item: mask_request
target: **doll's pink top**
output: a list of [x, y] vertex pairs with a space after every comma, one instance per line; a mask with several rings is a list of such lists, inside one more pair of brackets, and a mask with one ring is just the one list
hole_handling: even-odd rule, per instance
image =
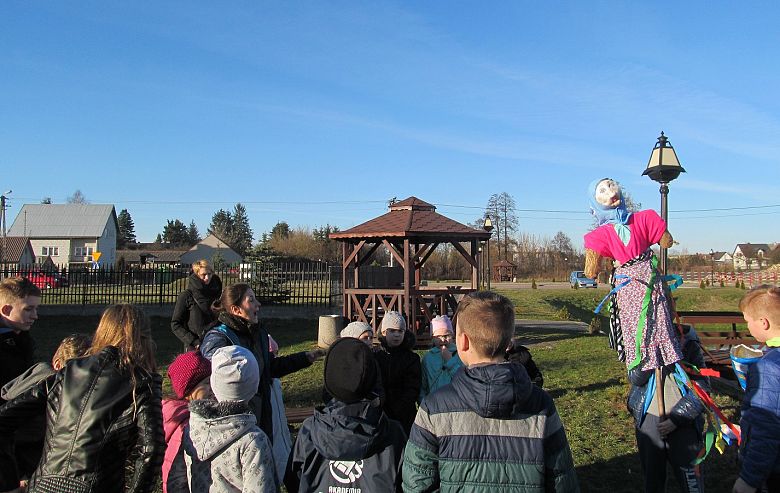
[[588, 233], [584, 237], [585, 248], [593, 250], [603, 257], [609, 257], [623, 263], [642, 254], [648, 247], [659, 242], [666, 229], [666, 225], [662, 218], [653, 210], [643, 210], [632, 214], [626, 224], [631, 232], [630, 239], [627, 245], [623, 244], [615, 229], [613, 224], [605, 224]]

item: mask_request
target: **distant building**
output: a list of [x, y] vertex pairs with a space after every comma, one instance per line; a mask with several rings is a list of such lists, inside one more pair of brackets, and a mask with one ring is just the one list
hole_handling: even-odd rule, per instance
[[764, 267], [768, 266], [770, 253], [771, 250], [768, 244], [756, 244], [747, 243], [736, 245], [733, 255], [734, 269], [749, 269], [758, 270]]
[[242, 257], [235, 251], [223, 240], [212, 233], [191, 248], [191, 249], [181, 256], [181, 263], [189, 265], [201, 259], [205, 259], [213, 264], [216, 256], [217, 258], [221, 257], [223, 264], [237, 264], [243, 261]]
[[[49, 256], [55, 265], [60, 266], [91, 264], [95, 261], [101, 266], [113, 266], [116, 260], [116, 248], [118, 228], [116, 213], [113, 205], [83, 204], [24, 204], [9, 230], [9, 236], [29, 237], [35, 256], [44, 258]], [[95, 252], [100, 252], [99, 258], [95, 259]]]
[[722, 265], [728, 265], [732, 264], [733, 260], [733, 256], [728, 252], [714, 252], [710, 254], [714, 262]]
[[169, 265], [173, 266], [181, 264], [181, 256], [188, 250], [148, 250], [138, 249], [136, 250], [118, 250], [116, 254], [117, 262], [126, 266], [133, 265], [148, 265], [152, 264], [159, 265]]
[[4, 239], [0, 238], [0, 266], [5, 267], [16, 267], [32, 265], [36, 262], [36, 257], [30, 240], [26, 237], [6, 236]]

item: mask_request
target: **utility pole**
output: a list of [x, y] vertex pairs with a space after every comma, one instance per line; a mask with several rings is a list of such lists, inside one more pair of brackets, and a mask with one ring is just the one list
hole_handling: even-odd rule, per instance
[[7, 250], [7, 228], [6, 219], [7, 197], [13, 190], [9, 190], [0, 196], [0, 225], [2, 233], [2, 245], [0, 248], [0, 266], [5, 266], [5, 257]]

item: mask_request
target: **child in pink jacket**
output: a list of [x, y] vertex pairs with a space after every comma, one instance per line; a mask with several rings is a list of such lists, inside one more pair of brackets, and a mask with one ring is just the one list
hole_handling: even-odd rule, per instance
[[212, 394], [210, 386], [211, 363], [197, 351], [191, 351], [180, 355], [172, 362], [168, 369], [168, 374], [177, 399], [164, 399], [162, 403], [165, 438], [167, 446], [162, 467], [163, 493], [175, 493], [189, 491], [185, 466], [183, 456], [180, 452], [184, 428], [188, 425], [190, 415], [188, 404], [191, 400], [208, 398]]

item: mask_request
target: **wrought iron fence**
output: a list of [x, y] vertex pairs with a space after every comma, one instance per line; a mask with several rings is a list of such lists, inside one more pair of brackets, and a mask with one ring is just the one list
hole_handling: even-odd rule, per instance
[[[106, 268], [95, 269], [82, 267], [70, 269], [40, 266], [5, 266], [0, 269], [0, 278], [15, 277], [26, 277], [42, 290], [42, 304], [108, 304], [119, 303], [172, 304], [187, 286], [187, 279], [191, 272], [189, 267], [149, 264], [144, 266], [134, 265], [124, 269]], [[251, 285], [261, 303], [268, 304], [303, 305], [330, 305], [341, 298], [340, 270], [322, 262], [265, 262], [223, 267], [215, 270], [224, 286], [241, 282]]]

